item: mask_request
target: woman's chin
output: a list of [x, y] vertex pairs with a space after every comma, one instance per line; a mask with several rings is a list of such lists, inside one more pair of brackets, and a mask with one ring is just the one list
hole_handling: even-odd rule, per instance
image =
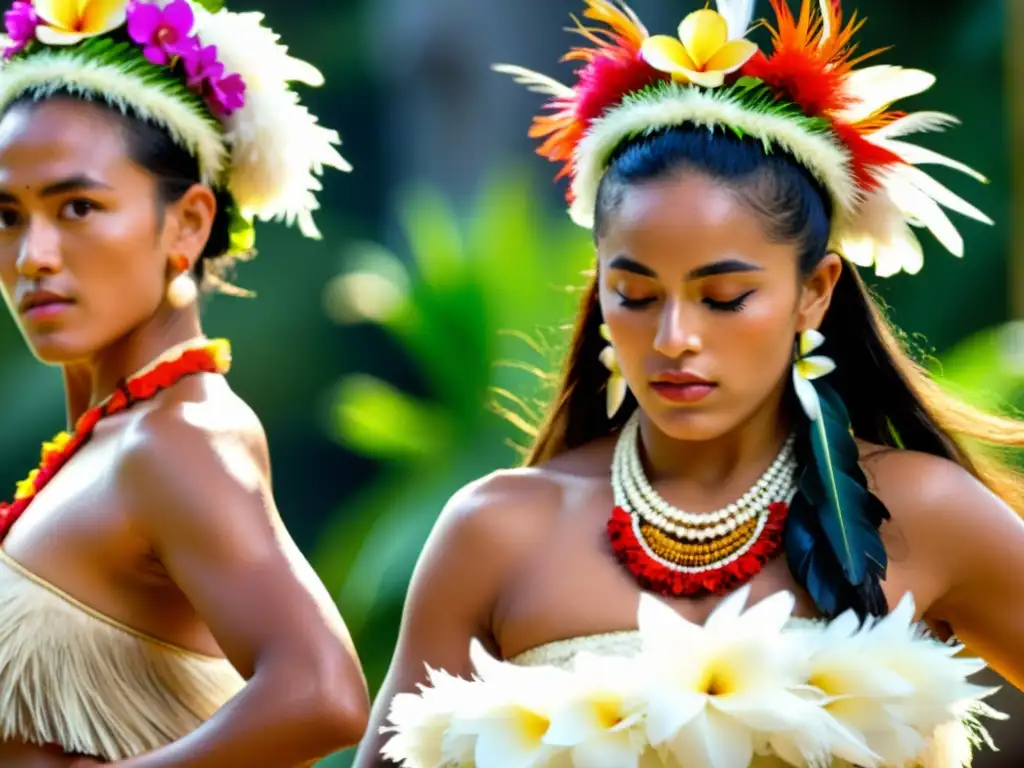
[[644, 413], [656, 429], [668, 438], [682, 442], [701, 442], [715, 439], [727, 433], [736, 426], [735, 420], [730, 420], [721, 410], [696, 406], [688, 407], [667, 407], [661, 405], [648, 409], [644, 409]]

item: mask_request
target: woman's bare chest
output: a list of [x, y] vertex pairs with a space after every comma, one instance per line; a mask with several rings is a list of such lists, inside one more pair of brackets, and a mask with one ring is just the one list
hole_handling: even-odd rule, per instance
[[[496, 603], [492, 631], [503, 656], [508, 659], [524, 651], [558, 640], [636, 629], [638, 604], [642, 589], [632, 574], [615, 559], [602, 519], [595, 515], [578, 516], [572, 525], [556, 525], [510, 577]], [[914, 595], [919, 617], [924, 616], [935, 595], [927, 573], [918, 568], [904, 546], [893, 546], [896, 555], [891, 558], [883, 588], [889, 605], [893, 608], [908, 591]], [[814, 618], [821, 614], [791, 572], [784, 551], [769, 561], [750, 582], [750, 605], [782, 590], [796, 595], [795, 617]], [[691, 598], [661, 598], [692, 623], [703, 623], [724, 596], [705, 595]], [[885, 537], [888, 544], [893, 542], [891, 529]]]

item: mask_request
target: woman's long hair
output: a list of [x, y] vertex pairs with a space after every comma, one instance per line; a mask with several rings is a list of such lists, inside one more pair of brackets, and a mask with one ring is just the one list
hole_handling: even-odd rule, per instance
[[[918, 451], [950, 459], [966, 469], [1019, 513], [1024, 515], [1024, 478], [1001, 458], [999, 450], [1024, 446], [1024, 423], [981, 411], [941, 389], [924, 368], [912, 359], [853, 268], [843, 268], [821, 329], [826, 341], [826, 351], [838, 364], [828, 381], [846, 403], [856, 437], [872, 443]], [[808, 275], [827, 253], [831, 210], [825, 191], [796, 161], [777, 150], [768, 155], [756, 140], [695, 128], [675, 128], [636, 139], [620, 148], [612, 158], [598, 194], [596, 236], [628, 186], [658, 179], [687, 169], [705, 173], [728, 186], [761, 217], [773, 239], [799, 244], [801, 274]], [[601, 320], [596, 275], [585, 289], [567, 357], [549, 413], [539, 427], [524, 464], [536, 466], [560, 454], [617, 431], [637, 405], [631, 396], [612, 420], [605, 415], [604, 390], [608, 375], [598, 356], [606, 343], [599, 333]]]

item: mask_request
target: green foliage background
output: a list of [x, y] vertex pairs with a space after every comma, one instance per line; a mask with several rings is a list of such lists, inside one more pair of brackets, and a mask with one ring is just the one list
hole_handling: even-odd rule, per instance
[[[506, 408], [528, 417], [543, 410], [544, 373], [552, 371], [592, 255], [588, 234], [570, 224], [551, 182], [552, 168], [515, 146], [469, 181], [478, 192], [470, 206], [457, 205], [430, 180], [377, 171], [389, 156], [386, 101], [375, 68], [382, 44], [369, 25], [374, 0], [342, 0], [321, 6], [262, 0], [257, 7], [300, 55], [318, 64], [329, 86], [304, 94], [313, 111], [345, 137], [344, 153], [357, 170], [328, 176], [319, 221], [325, 239], [309, 242], [280, 227], [259, 225], [259, 258], [239, 270], [238, 281], [259, 294], [255, 301], [215, 298], [206, 309], [207, 330], [234, 343], [233, 385], [262, 416], [270, 438], [278, 500], [289, 527], [332, 591], [352, 629], [374, 689], [390, 659], [404, 592], [416, 557], [439, 510], [458, 486], [495, 468], [515, 463], [524, 432], [494, 411]], [[936, 176], [997, 220], [993, 228], [958, 219], [969, 248], [965, 260], [953, 259], [926, 236], [926, 267], [918, 278], [897, 277], [876, 287], [896, 320], [944, 379], [980, 403], [999, 407], [1024, 403], [1024, 329], [1009, 317], [1012, 192], [1009, 111], [1003, 54], [1007, 9], [999, 0], [862, 0], [854, 4], [869, 19], [861, 48], [898, 44], [884, 59], [936, 72], [939, 84], [906, 108], [938, 108], [963, 117], [963, 127], [925, 140], [930, 147], [958, 158], [989, 176], [987, 187], [938, 169]], [[0, 389], [9, 404], [0, 417], [0, 487], [10, 487], [33, 463], [40, 440], [64, 426], [59, 372], [42, 367], [29, 356], [11, 322], [0, 333]], [[636, 0], [640, 15], [672, 26], [699, 2]], [[565, 20], [583, 4], [557, 0]], [[537, 59], [554, 63], [564, 49], [550, 48]], [[536, 23], [526, 11], [517, 21], [527, 31]], [[461, 39], [475, 46], [477, 30], [466, 28]], [[328, 759], [331, 766], [348, 765], [350, 755]], [[496, 77], [492, 88], [517, 88]], [[521, 115], [524, 135], [530, 114]]]

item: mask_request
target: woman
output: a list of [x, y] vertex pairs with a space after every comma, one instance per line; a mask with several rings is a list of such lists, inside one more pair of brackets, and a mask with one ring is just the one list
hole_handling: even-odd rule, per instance
[[[1016, 589], [1024, 580], [1024, 529], [1019, 478], [981, 450], [1022, 444], [1021, 424], [978, 412], [944, 394], [901, 348], [848, 260], [887, 274], [921, 268], [921, 249], [908, 223], [927, 227], [955, 254], [963, 242], [937, 203], [987, 222], [982, 214], [927, 177], [913, 164], [931, 162], [968, 168], [900, 140], [905, 134], [954, 122], [942, 113], [889, 113], [890, 102], [929, 87], [930, 75], [894, 67], [851, 68], [853, 23], [844, 26], [837, 3], [804, 4], [794, 19], [783, 0], [774, 0], [773, 52], [763, 53], [745, 39], [752, 3], [722, 1], [685, 18], [676, 37], [650, 36], [631, 12], [603, 0], [587, 0], [586, 16], [609, 26], [577, 29], [594, 45], [569, 54], [583, 64], [573, 89], [515, 66], [498, 68], [554, 98], [531, 132], [571, 179], [570, 214], [594, 232], [598, 265], [584, 298], [552, 411], [538, 431], [525, 467], [488, 476], [458, 493], [441, 515], [412, 580], [394, 660], [377, 702], [357, 766], [478, 764], [555, 765], [676, 765], [688, 768], [810, 764], [959, 765], [972, 746], [964, 730], [946, 739], [937, 729], [979, 707], [984, 693], [971, 688], [969, 707], [948, 706], [926, 682], [948, 672], [963, 683], [948, 655], [929, 674], [894, 676], [876, 701], [917, 696], [915, 707], [944, 709], [934, 732], [896, 724], [896, 707], [862, 709], [874, 730], [830, 705], [829, 685], [862, 686], [844, 701], [864, 700], [882, 675], [856, 654], [841, 653], [842, 674], [801, 677], [759, 645], [759, 634], [713, 633], [735, 621], [746, 598], [767, 636], [807, 619], [831, 620], [832, 639], [855, 644], [904, 622], [902, 637], [940, 654], [945, 647], [909, 627], [920, 619], [941, 638], [954, 635], [1016, 686], [1024, 686], [1024, 622]], [[661, 660], [645, 681], [663, 708], [617, 664], [593, 662], [587, 651], [620, 662], [640, 655]], [[784, 683], [771, 699], [728, 699], [753, 679], [778, 665]], [[576, 708], [593, 680], [589, 709]], [[825, 656], [806, 651], [807, 664], [824, 664]], [[448, 677], [483, 677], [463, 686]], [[552, 669], [578, 672], [569, 683]], [[539, 666], [537, 677], [514, 670]]]
[[319, 82], [317, 70], [287, 54], [258, 14], [212, 13], [190, 1], [15, 3], [6, 16], [8, 39], [0, 83], [0, 273], [5, 300], [32, 351], [42, 362], [64, 368], [70, 432], [44, 445], [42, 463], [0, 509], [0, 764], [17, 768], [104, 764], [128, 768], [195, 768], [245, 765], [293, 768], [359, 741], [370, 705], [356, 652], [330, 597], [284, 530], [273, 500], [265, 435], [258, 419], [223, 380], [231, 359], [228, 343], [203, 336], [196, 300], [198, 286], [225, 288], [223, 268], [252, 251], [253, 218], [297, 220], [306, 235], [317, 234], [311, 219], [321, 166], [347, 167], [333, 146], [339, 141], [299, 104], [288, 81]]

